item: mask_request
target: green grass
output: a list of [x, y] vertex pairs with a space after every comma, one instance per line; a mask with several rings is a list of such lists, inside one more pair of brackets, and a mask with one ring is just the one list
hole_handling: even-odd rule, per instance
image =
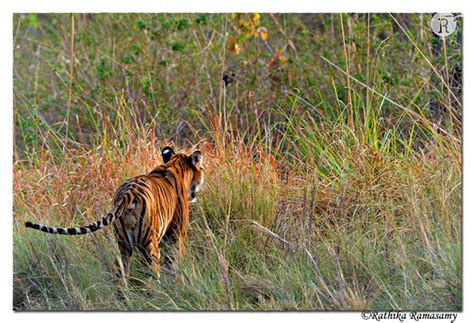
[[[438, 310], [462, 310], [461, 207], [462, 174], [460, 85], [454, 81], [462, 69], [461, 46], [454, 35], [444, 43], [430, 33], [428, 15], [340, 14], [297, 15], [293, 14], [232, 15], [228, 14], [74, 14], [74, 29], [70, 14], [14, 15], [14, 217], [14, 309], [19, 310]], [[192, 208], [185, 259], [174, 263], [171, 272], [163, 271], [159, 280], [134, 260], [129, 284], [119, 292], [114, 282], [114, 258], [119, 252], [110, 229], [86, 237], [58, 237], [24, 229], [25, 219], [55, 226], [72, 226], [92, 222], [109, 210], [114, 191], [125, 178], [145, 173], [160, 163], [160, 147], [170, 144], [187, 149], [198, 143], [205, 156], [206, 184]], [[234, 78], [226, 87], [221, 80], [224, 72]]]

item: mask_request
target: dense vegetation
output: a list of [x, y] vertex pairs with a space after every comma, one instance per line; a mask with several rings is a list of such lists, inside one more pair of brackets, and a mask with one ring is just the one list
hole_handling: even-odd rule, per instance
[[[458, 30], [444, 40], [430, 32], [431, 15], [345, 14], [21, 14], [14, 16], [14, 219], [14, 308], [18, 310], [344, 310], [377, 309], [460, 310], [462, 306], [461, 257], [461, 122], [462, 20], [458, 20]], [[114, 258], [118, 251], [111, 229], [85, 237], [58, 237], [24, 229], [26, 219], [56, 226], [81, 225], [95, 220], [109, 210], [113, 193], [123, 179], [147, 172], [160, 162], [160, 147], [171, 143], [186, 150], [197, 144], [206, 153], [206, 186], [192, 206], [187, 256], [157, 279], [134, 264], [129, 285], [118, 295], [114, 281]]]

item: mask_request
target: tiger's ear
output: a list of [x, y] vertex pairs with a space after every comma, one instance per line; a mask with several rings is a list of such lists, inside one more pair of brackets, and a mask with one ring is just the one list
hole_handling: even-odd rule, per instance
[[163, 162], [166, 164], [171, 158], [175, 153], [173, 149], [171, 147], [167, 146], [162, 149], [162, 154]]
[[201, 160], [201, 152], [199, 150], [195, 150], [197, 151], [194, 151], [190, 157], [189, 156], [191, 164], [195, 165], [199, 163]]

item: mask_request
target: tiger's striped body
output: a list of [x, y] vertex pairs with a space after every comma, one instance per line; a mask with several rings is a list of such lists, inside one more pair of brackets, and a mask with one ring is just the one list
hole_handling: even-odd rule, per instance
[[165, 235], [178, 243], [179, 254], [183, 257], [186, 247], [186, 236], [189, 219], [189, 203], [194, 201], [197, 193], [203, 182], [203, 171], [200, 151], [195, 151], [192, 155], [177, 154], [169, 147], [165, 147], [162, 152], [164, 164], [157, 167], [147, 175], [141, 175], [127, 180], [122, 183], [116, 192], [113, 201], [113, 209], [109, 214], [96, 222], [82, 227], [74, 228], [55, 228], [27, 222], [25, 226], [48, 233], [72, 235], [85, 234], [97, 231], [113, 223], [122, 259], [124, 275], [128, 278], [130, 259], [134, 250], [139, 250], [144, 263], [152, 268], [155, 272], [159, 273], [159, 265], [160, 253], [158, 247], [161, 240]]

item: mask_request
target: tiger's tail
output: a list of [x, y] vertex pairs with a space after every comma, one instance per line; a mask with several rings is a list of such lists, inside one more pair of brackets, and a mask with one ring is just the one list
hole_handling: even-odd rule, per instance
[[79, 227], [65, 228], [49, 227], [44, 225], [33, 223], [29, 221], [25, 222], [25, 227], [30, 228], [51, 234], [72, 235], [81, 235], [95, 232], [104, 228], [112, 223], [119, 218], [122, 212], [117, 212], [120, 210], [113, 210], [116, 212], [111, 212], [106, 215], [100, 219], [96, 222], [83, 226]]

